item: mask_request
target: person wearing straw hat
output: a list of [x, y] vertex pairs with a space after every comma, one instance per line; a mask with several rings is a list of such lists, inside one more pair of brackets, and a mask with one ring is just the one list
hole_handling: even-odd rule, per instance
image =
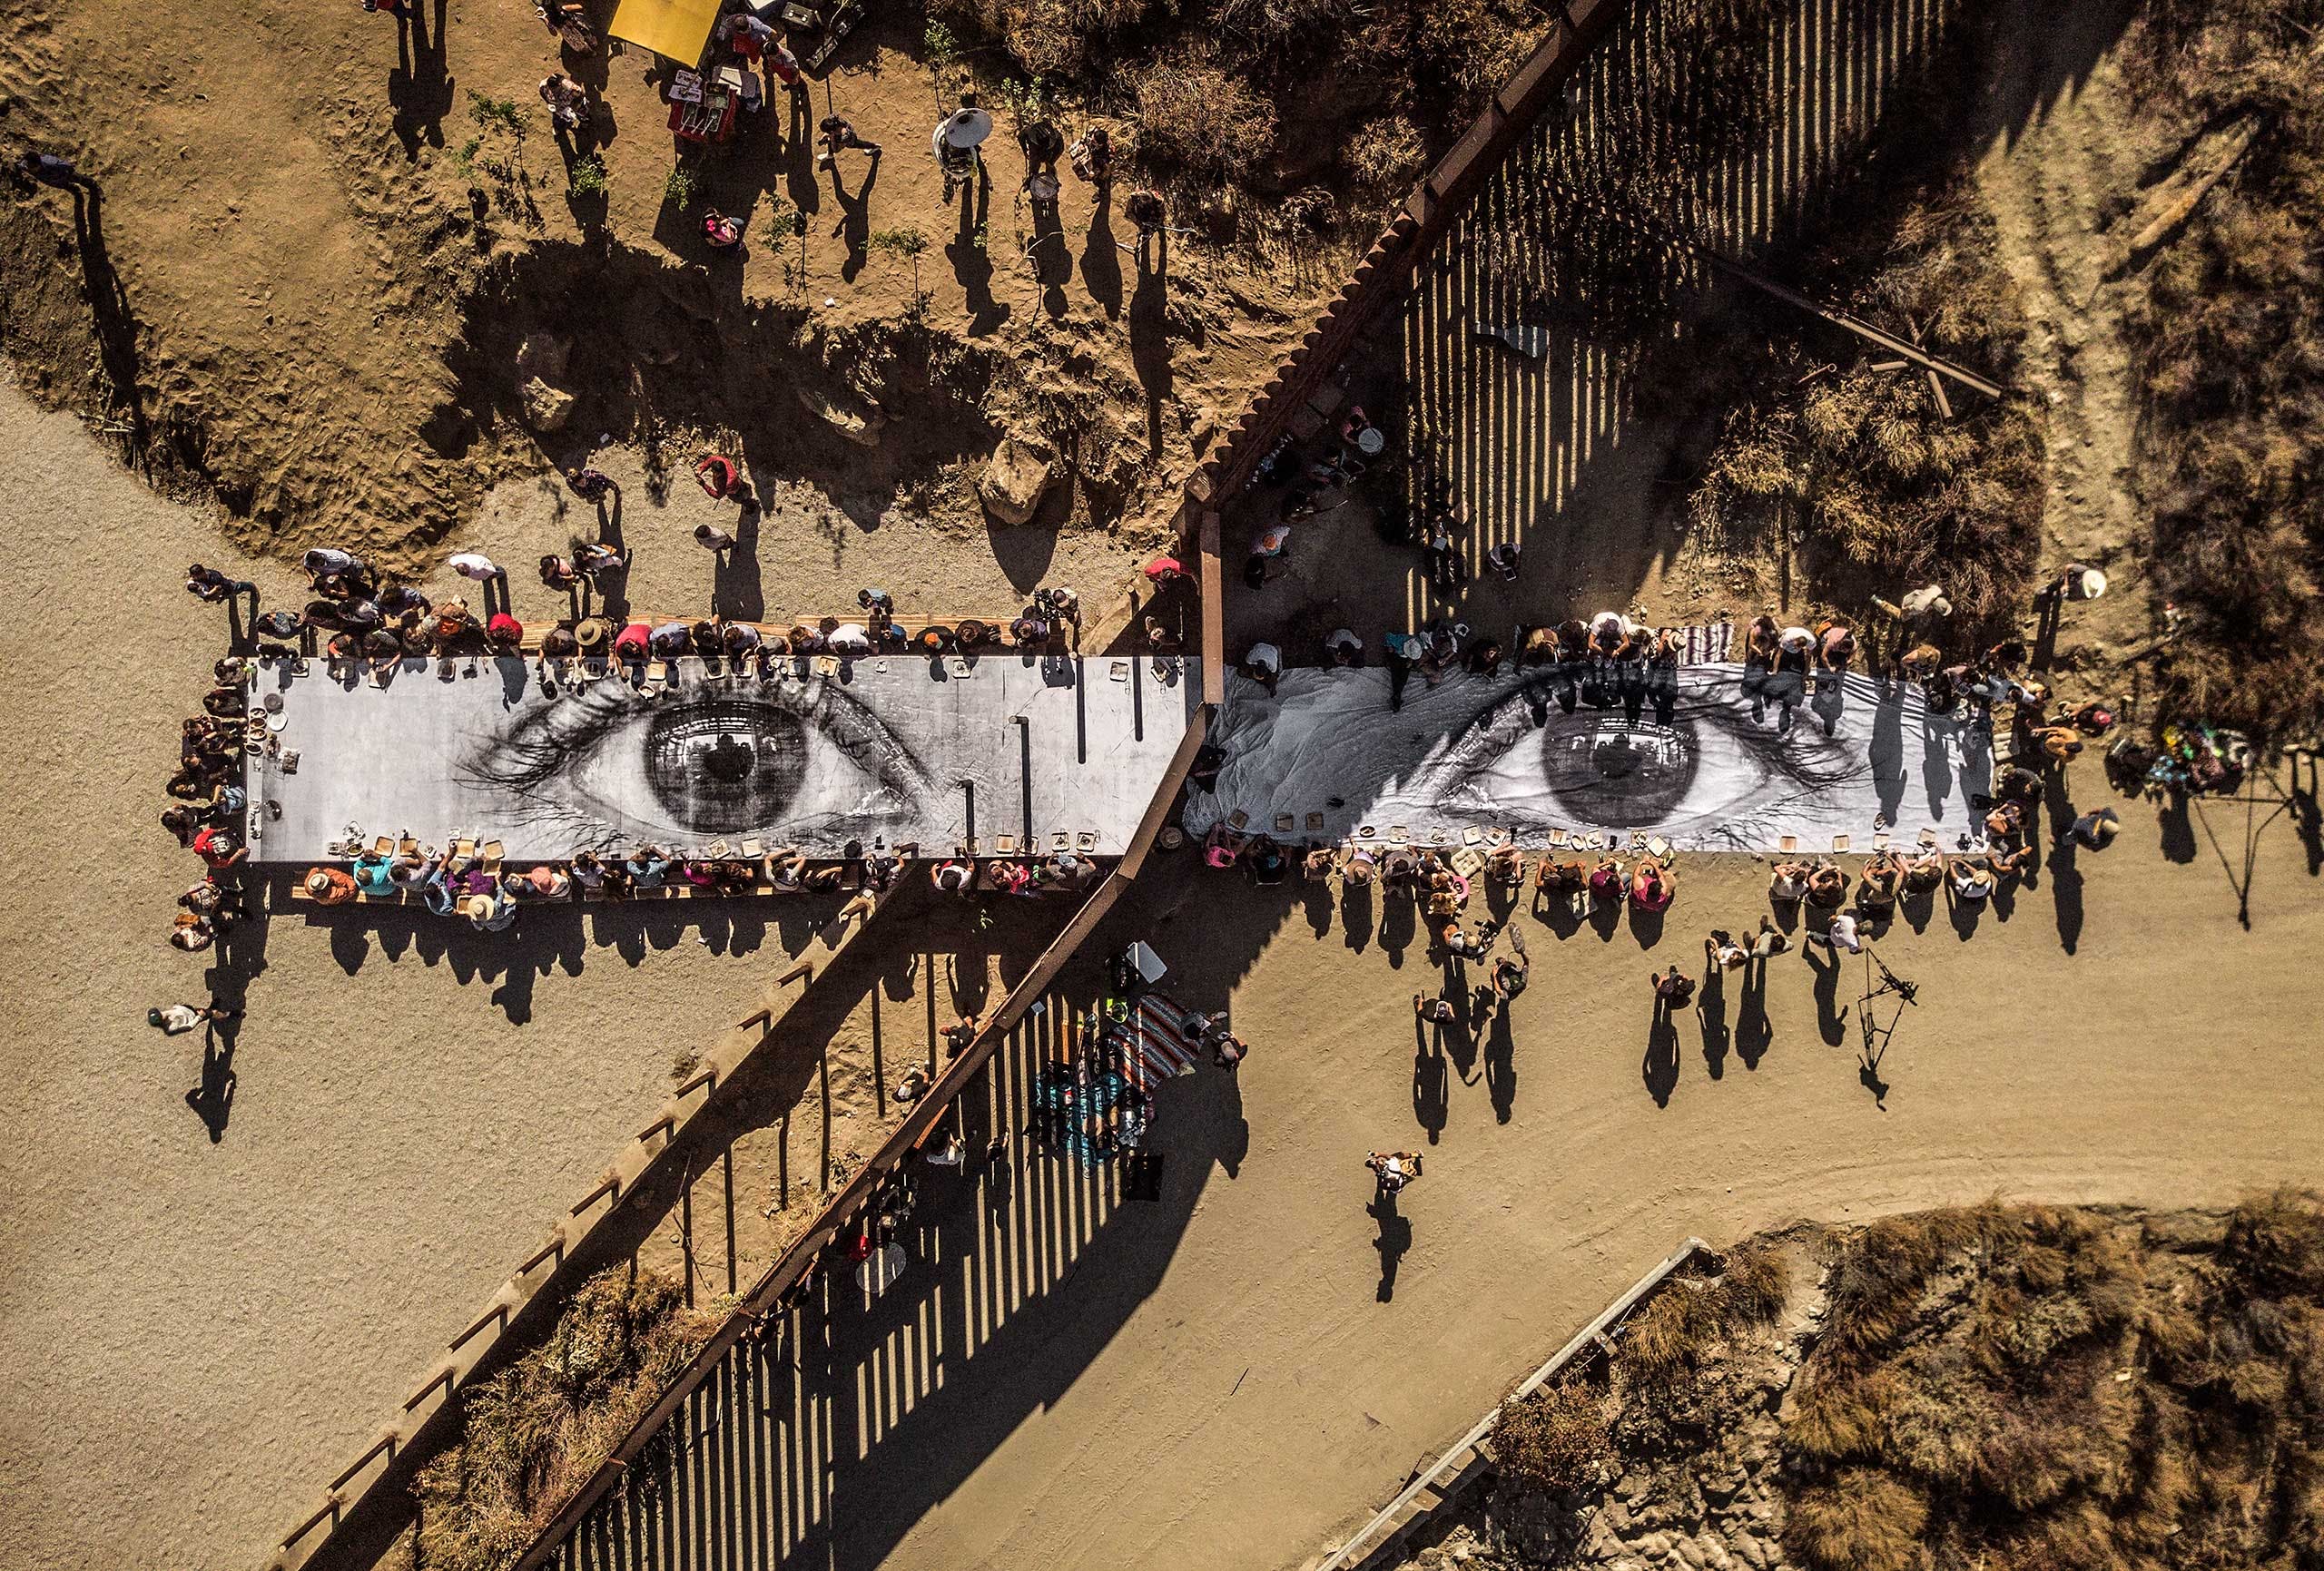
[[2059, 837], [2061, 843], [2071, 841], [2091, 850], [2102, 850], [2112, 843], [2121, 828], [2120, 816], [2112, 806], [2100, 808], [2077, 817]]
[[514, 923], [518, 913], [514, 900], [478, 894], [466, 897], [459, 901], [456, 909], [479, 931], [495, 932], [505, 930]]
[[2103, 572], [2079, 563], [2069, 562], [2037, 594], [2037, 602], [2045, 604], [2094, 600], [2102, 596], [2107, 590], [2107, 578]]
[[941, 201], [949, 205], [961, 187], [985, 178], [979, 145], [990, 135], [993, 121], [990, 113], [979, 107], [975, 93], [963, 93], [960, 107], [937, 123], [931, 137], [931, 149], [945, 179]]
[[318, 866], [309, 871], [302, 881], [302, 889], [310, 898], [320, 904], [334, 905], [348, 903], [356, 898], [358, 889], [355, 880], [350, 874], [340, 869]]

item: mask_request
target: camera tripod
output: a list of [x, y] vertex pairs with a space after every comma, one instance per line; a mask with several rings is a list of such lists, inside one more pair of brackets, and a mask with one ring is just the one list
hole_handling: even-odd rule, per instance
[[[1864, 947], [1867, 987], [1859, 999], [1857, 1013], [1861, 1036], [1859, 1077], [1884, 1108], [1887, 1085], [1879, 1078], [1879, 1067], [1905, 1007], [1917, 1006], [1917, 984], [1897, 977], [1878, 957], [1869, 942]], [[1893, 996], [1898, 1000], [1884, 1026], [1877, 1018], [1872, 1006], [1880, 998]]]

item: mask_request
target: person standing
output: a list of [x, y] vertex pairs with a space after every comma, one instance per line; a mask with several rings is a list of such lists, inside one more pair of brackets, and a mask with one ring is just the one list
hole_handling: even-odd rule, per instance
[[863, 139], [847, 119], [836, 114], [824, 116], [818, 126], [822, 151], [818, 155], [816, 162], [818, 170], [833, 170], [838, 152], [852, 149], [865, 152], [872, 163], [877, 164], [882, 151], [880, 144]]
[[1375, 1174], [1375, 1196], [1388, 1196], [1395, 1194], [1410, 1183], [1422, 1175], [1423, 1155], [1417, 1152], [1398, 1152], [1384, 1153], [1375, 1151], [1368, 1154], [1364, 1161], [1365, 1167]]

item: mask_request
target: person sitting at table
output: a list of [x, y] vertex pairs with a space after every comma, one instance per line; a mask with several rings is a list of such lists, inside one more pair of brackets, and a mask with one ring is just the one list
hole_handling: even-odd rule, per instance
[[1602, 903], [1618, 903], [1623, 898], [1625, 868], [1618, 859], [1610, 854], [1601, 858], [1587, 877], [1587, 884], [1593, 899]]
[[1675, 880], [1666, 864], [1652, 856], [1641, 857], [1630, 879], [1630, 896], [1632, 904], [1651, 913], [1658, 913], [1667, 909], [1675, 897]]
[[1821, 909], [1837, 910], [1844, 903], [1849, 881], [1848, 874], [1836, 862], [1827, 859], [1818, 861], [1807, 876], [1806, 897], [1808, 904]]
[[651, 889], [662, 888], [671, 865], [671, 858], [651, 843], [640, 843], [624, 860], [623, 866], [635, 888]]
[[1893, 916], [1896, 898], [1901, 888], [1904, 871], [1902, 860], [1891, 850], [1883, 849], [1876, 852], [1862, 869], [1856, 893], [1856, 904], [1866, 917], [1876, 921], [1886, 920]]
[[377, 898], [394, 896], [398, 891], [393, 876], [394, 857], [366, 849], [356, 857], [351, 867], [353, 879], [362, 895]]
[[329, 905], [344, 904], [356, 898], [359, 892], [355, 879], [340, 869], [317, 866], [305, 874], [302, 886], [308, 897], [319, 903]]
[[786, 894], [801, 892], [804, 887], [804, 879], [809, 864], [807, 857], [795, 846], [778, 847], [768, 853], [763, 863], [765, 879], [776, 893]]

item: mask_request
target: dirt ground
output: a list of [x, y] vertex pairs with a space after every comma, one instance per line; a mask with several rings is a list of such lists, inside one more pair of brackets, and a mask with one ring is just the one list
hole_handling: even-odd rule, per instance
[[[1704, 929], [1748, 928], [1765, 908], [1766, 865], [1749, 858], [1689, 859], [1666, 923], [1557, 931], [1522, 916], [1533, 976], [1505, 1035], [1416, 1041], [1412, 997], [1442, 984], [1403, 917], [1219, 879], [1183, 858], [1157, 859], [1091, 942], [1089, 956], [1141, 936], [1177, 969], [1164, 988], [1193, 1007], [1226, 1004], [1252, 1054], [1233, 1077], [1209, 1068], [1162, 1088], [1152, 1140], [1166, 1160], [1158, 1203], [1132, 1203], [1061, 1161], [926, 1182], [911, 1291], [851, 1307], [800, 1336], [799, 1369], [776, 1372], [739, 1433], [703, 1406], [684, 1486], [631, 1514], [632, 1551], [571, 1565], [682, 1566], [649, 1546], [741, 1534], [767, 1565], [786, 1555], [839, 1567], [1299, 1566], [1359, 1522], [1610, 1299], [1689, 1233], [1719, 1244], [1804, 1216], [1841, 1222], [1990, 1196], [2171, 1206], [2232, 1203], [2246, 1188], [2319, 1182], [2324, 1070], [2307, 1044], [2324, 905], [2319, 862], [2283, 820], [2261, 836], [2247, 932], [2212, 832], [2240, 870], [2242, 810], [2212, 807], [2183, 827], [2133, 801], [2115, 848], [2042, 877], [1964, 932], [1942, 908], [1876, 942], [1920, 1002], [1877, 1006], [1896, 1031], [1871, 1088], [1859, 1072], [1864, 962], [1774, 961], [1759, 1025], [1732, 985], [1657, 1032], [1648, 971], [1674, 961], [1700, 977]], [[1386, 1222], [1370, 1213], [1366, 1151], [1422, 1150], [1425, 1172]], [[2084, 802], [2111, 794], [2090, 771], [2071, 782]]]
[[[673, 1060], [741, 1015], [803, 928], [751, 915], [692, 926], [606, 918], [489, 947], [387, 928], [274, 922], [256, 954], [224, 1138], [213, 1145], [181, 1095], [205, 1081], [202, 1038], [150, 1032], [144, 1006], [201, 996], [204, 963], [162, 942], [171, 899], [193, 876], [154, 824], [173, 724], [203, 685], [218, 628], [176, 585], [197, 556], [287, 592], [281, 555], [333, 538], [448, 588], [443, 553], [475, 544], [518, 569], [518, 614], [554, 610], [522, 571], [528, 557], [613, 525], [637, 549], [636, 607], [777, 616], [836, 607], [879, 582], [909, 609], [983, 614], [1044, 578], [1098, 594], [1151, 540], [1143, 519], [1337, 278], [1324, 265], [1257, 273], [1187, 251], [1160, 295], [1108, 280], [1086, 187], [1067, 185], [1068, 278], [1019, 261], [1012, 147], [999, 146], [982, 249], [938, 211], [924, 141], [940, 100], [901, 22], [850, 44], [832, 102], [891, 152], [862, 221], [767, 135], [709, 171], [706, 199], [753, 221], [750, 255], [714, 271], [660, 201], [667, 141], [635, 61], [613, 61], [606, 212], [575, 210], [531, 92], [555, 54], [526, 7], [430, 9], [445, 54], [398, 64], [396, 25], [350, 5], [279, 14], [0, 0], [0, 137], [71, 147], [106, 193], [75, 235], [61, 192], [0, 205], [8, 340], [43, 404], [100, 405], [76, 368], [141, 389], [121, 423], [161, 477], [214, 477], [222, 511], [161, 503], [69, 417], [0, 393], [0, 594], [23, 737], [1, 776], [18, 807], [0, 840], [0, 918], [19, 1054], [0, 1337], [19, 1395], [0, 1412], [0, 1514], [31, 1567], [252, 1564], [667, 1093]], [[2212, 808], [2182, 823], [2128, 803], [2123, 840], [1956, 931], [1942, 914], [1882, 952], [1924, 988], [1871, 1088], [1857, 1074], [1855, 970], [1819, 982], [1787, 956], [1768, 993], [1766, 1056], [1746, 1064], [1734, 1001], [1651, 1034], [1644, 973], [1756, 917], [1764, 868], [1692, 864], [1665, 932], [1531, 936], [1536, 969], [1509, 1042], [1415, 1048], [1409, 1000], [1436, 977], [1395, 929], [1162, 865], [1107, 929], [1164, 948], [1188, 1003], [1228, 1002], [1255, 1054], [1231, 1089], [1208, 1075], [1165, 1092], [1165, 1204], [1058, 1229], [1075, 1262], [1028, 1296], [1019, 1356], [947, 1365], [940, 1338], [882, 1320], [835, 1350], [928, 1388], [862, 1460], [921, 1488], [850, 1493], [828, 1517], [838, 1565], [1295, 1563], [1345, 1527], [1680, 1234], [1728, 1239], [1799, 1214], [1843, 1220], [1992, 1193], [2208, 1204], [2248, 1184], [2313, 1181], [2324, 1082], [2306, 1045], [2324, 916], [2316, 858], [2279, 821], [2260, 842], [2248, 932], [2235, 921], [2241, 813]], [[2053, 421], [2052, 545], [2123, 574], [2073, 636], [2126, 642], [2142, 619], [2126, 472], [2136, 400], [2103, 292], [2095, 205], [2147, 155], [2102, 54], [2110, 24], [2015, 5], [2024, 82], [1996, 79], [1994, 152], [1979, 176], [2030, 298]], [[1716, 604], [1642, 507], [1661, 449], [1607, 441], [1556, 573], [1478, 592], [1484, 626], [1559, 593], [1685, 614]], [[1070, 498], [1027, 531], [982, 524], [966, 486], [1004, 428], [1089, 429]], [[736, 437], [771, 508], [737, 566], [714, 566], [689, 531], [733, 516], [665, 473], [706, 429]], [[1307, 530], [1293, 559], [1369, 638], [1426, 604], [1403, 569]], [[578, 406], [545, 450], [520, 429], [512, 357], [528, 330], [572, 339]], [[1433, 1154], [1396, 1229], [1364, 1213], [1364, 1151], [1416, 1142]], [[625, 504], [601, 524], [542, 476], [603, 434]], [[911, 266], [867, 237], [903, 222], [926, 229], [930, 331], [902, 330]], [[797, 388], [888, 427], [864, 449], [802, 405]], [[813, 192], [803, 279], [770, 236]], [[530, 134], [470, 115], [468, 92], [515, 101]], [[473, 220], [458, 154], [503, 163]], [[962, 1206], [1040, 1205], [1034, 1184], [1012, 1197], [962, 1184]]]
[[[17, 1384], [0, 1420], [13, 1466], [0, 1489], [15, 1565], [43, 1566], [253, 1565], [418, 1382], [420, 1374], [667, 1093], [671, 1058], [739, 1018], [803, 929], [757, 918], [704, 926], [602, 918], [491, 949], [409, 928], [275, 920], [239, 964], [257, 970], [226, 1065], [237, 1080], [217, 1144], [182, 1096], [205, 1081], [202, 1033], [166, 1038], [144, 1023], [147, 1006], [205, 999], [206, 956], [179, 954], [165, 944], [172, 903], [200, 870], [155, 822], [178, 719], [204, 685], [222, 630], [176, 585], [187, 559], [273, 575], [222, 552], [209, 515], [165, 504], [110, 463], [71, 417], [37, 412], [11, 389], [0, 394], [0, 525], [11, 543], [0, 585], [8, 604], [0, 660], [18, 681], [5, 788], [15, 807], [0, 836], [0, 937], [10, 987], [7, 1183], [13, 1199], [0, 1285], [0, 1336]], [[129, 604], [142, 606], [135, 637], [114, 634]], [[74, 653], [60, 663], [56, 636], [75, 628]]]
[[[1046, 438], [1070, 474], [1041, 517], [1086, 551], [1149, 546], [1179, 478], [1298, 331], [1339, 270], [1329, 264], [1256, 269], [1256, 254], [1178, 249], [1169, 280], [1141, 278], [1109, 215], [1126, 194], [1068, 180], [1059, 230], [1038, 231], [1019, 191], [1025, 172], [1006, 108], [989, 150], [990, 187], [947, 210], [928, 137], [968, 74], [938, 80], [920, 61], [917, 11], [879, 16], [851, 37], [811, 103], [776, 100], [736, 142], [689, 159], [700, 191], [684, 211], [664, 193], [675, 154], [644, 54], [566, 62], [527, 7], [423, 5], [418, 27], [350, 5], [207, 16], [100, 3], [8, 0], [0, 8], [0, 139], [69, 151], [103, 193], [75, 224], [64, 192], [14, 193], [0, 213], [0, 275], [28, 309], [7, 313], [7, 341], [43, 401], [101, 407], [123, 386], [119, 439], [172, 481], [215, 485], [238, 544], [280, 554], [328, 539], [407, 570], [462, 529], [495, 485], [575, 461], [610, 437], [667, 468], [714, 439], [781, 497], [763, 530], [801, 548], [766, 565], [787, 574], [881, 528], [931, 547], [931, 595], [1024, 589], [1030, 544], [1002, 544], [973, 572], [987, 530], [968, 483], [1005, 432]], [[608, 177], [605, 196], [567, 199], [568, 163], [534, 89], [555, 69], [572, 68], [601, 94], [593, 139]], [[526, 427], [514, 352], [529, 332], [562, 339], [575, 358], [548, 380], [578, 398], [563, 428], [537, 439]], [[887, 151], [873, 176], [860, 152], [819, 174], [811, 139], [828, 106]], [[715, 260], [699, 236], [710, 205], [746, 222], [746, 255]], [[845, 436], [823, 423], [828, 410], [874, 427]], [[124, 31], [143, 39], [136, 65], [116, 60]], [[916, 264], [891, 242], [910, 231], [926, 244]], [[99, 343], [75, 341], [93, 313]]]

